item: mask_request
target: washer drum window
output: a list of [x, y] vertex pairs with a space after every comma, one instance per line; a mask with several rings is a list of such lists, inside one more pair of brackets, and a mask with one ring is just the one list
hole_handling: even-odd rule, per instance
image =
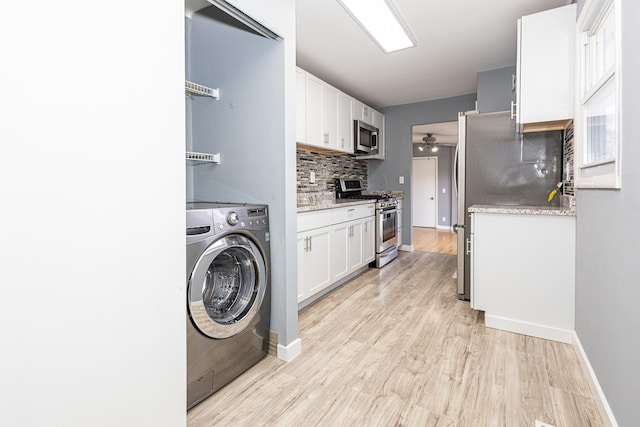
[[221, 238], [208, 247], [197, 262], [188, 283], [189, 310], [192, 320], [200, 331], [212, 338], [227, 338], [237, 334], [248, 326], [258, 311], [264, 296], [267, 280], [267, 273], [264, 257], [255, 243], [245, 236], [234, 234]]

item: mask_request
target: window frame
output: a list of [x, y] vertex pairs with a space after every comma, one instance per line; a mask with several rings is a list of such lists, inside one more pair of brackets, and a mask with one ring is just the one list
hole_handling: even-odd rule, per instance
[[[621, 189], [621, 140], [621, 78], [620, 65], [621, 61], [620, 0], [587, 0], [578, 19], [576, 27], [576, 109], [575, 132], [575, 188]], [[586, 106], [612, 79], [615, 86], [615, 125], [616, 131], [612, 158], [590, 163], [585, 162], [587, 148], [586, 133]], [[587, 49], [593, 50], [592, 46], [587, 44], [586, 39], [603, 25], [606, 21], [606, 17], [610, 10], [613, 14], [615, 42], [614, 53], [614, 66], [609, 70], [605, 70], [596, 82], [590, 82], [587, 88], [586, 79], [591, 76], [595, 66], [594, 62], [586, 62], [594, 58], [588, 57]]]

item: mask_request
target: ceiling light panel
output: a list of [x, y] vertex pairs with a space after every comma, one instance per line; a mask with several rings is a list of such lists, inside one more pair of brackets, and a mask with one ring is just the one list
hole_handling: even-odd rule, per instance
[[416, 42], [399, 12], [391, 0], [337, 0], [360, 26], [364, 29], [375, 42], [387, 53], [416, 46]]

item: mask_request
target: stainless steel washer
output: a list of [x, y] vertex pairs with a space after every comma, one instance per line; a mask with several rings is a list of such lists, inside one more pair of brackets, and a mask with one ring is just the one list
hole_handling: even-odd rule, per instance
[[200, 202], [187, 204], [186, 218], [187, 256], [187, 409], [191, 408], [231, 381], [266, 356], [269, 342], [270, 296], [269, 264], [270, 260], [268, 209], [266, 205], [258, 205]]

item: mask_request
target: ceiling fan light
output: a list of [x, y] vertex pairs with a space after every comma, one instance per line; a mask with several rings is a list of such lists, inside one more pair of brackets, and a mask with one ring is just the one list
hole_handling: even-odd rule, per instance
[[423, 150], [424, 152], [424, 145], [419, 145], [418, 148], [418, 150], [422, 152]]
[[432, 153], [433, 152], [437, 152], [439, 148], [435, 145], [431, 148]]

